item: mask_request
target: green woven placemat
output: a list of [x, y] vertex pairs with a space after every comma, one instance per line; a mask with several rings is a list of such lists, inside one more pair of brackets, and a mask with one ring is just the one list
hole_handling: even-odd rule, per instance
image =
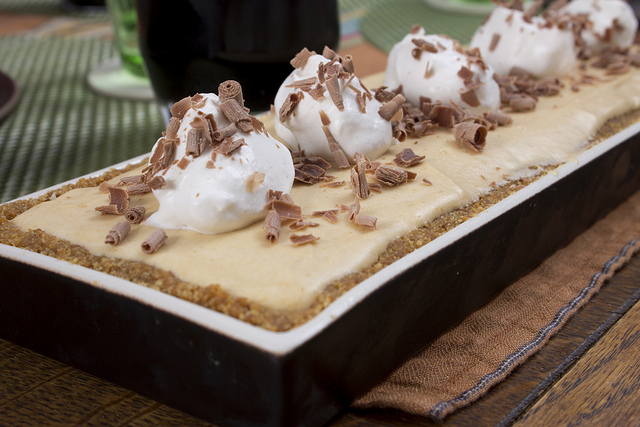
[[35, 38], [28, 36], [0, 37], [0, 68], [16, 80], [22, 92], [19, 105], [0, 126], [0, 201], [4, 201], [117, 163], [149, 151], [164, 127], [159, 109], [155, 103], [114, 99], [99, 95], [91, 91], [86, 84], [86, 75], [92, 67], [116, 55], [111, 41], [100, 38]]
[[473, 34], [486, 16], [445, 11], [428, 5], [422, 0], [387, 0], [375, 4], [361, 22], [361, 31], [365, 38], [373, 44], [387, 52], [410, 31], [412, 26], [416, 24], [422, 25], [428, 34], [445, 34], [465, 44], [469, 42]]

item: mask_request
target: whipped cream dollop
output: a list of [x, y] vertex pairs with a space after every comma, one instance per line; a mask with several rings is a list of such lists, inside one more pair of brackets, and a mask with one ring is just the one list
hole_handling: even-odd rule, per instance
[[433, 102], [439, 101], [446, 104], [454, 103], [460, 107], [478, 112], [496, 110], [500, 108], [500, 92], [498, 84], [493, 80], [494, 70], [486, 64], [477, 52], [465, 52], [457, 41], [443, 35], [425, 35], [425, 30], [420, 27], [414, 29], [392, 48], [387, 64], [384, 84], [394, 90], [400, 87], [403, 94], [410, 103], [416, 106], [421, 105], [421, 97], [429, 98]]
[[[393, 136], [391, 123], [378, 113], [383, 104], [374, 98], [374, 94], [366, 88], [353, 72], [353, 63], [350, 57], [341, 58], [328, 48], [322, 55], [303, 49], [291, 63], [296, 68], [283, 82], [276, 95], [274, 103], [275, 111], [275, 131], [293, 152], [304, 150], [307, 155], [319, 156], [329, 161], [340, 163], [335, 154], [338, 147], [352, 163], [356, 154], [364, 155], [371, 159], [375, 159], [385, 153], [389, 147], [398, 142]], [[330, 139], [335, 141], [331, 146]]]
[[570, 22], [563, 21], [563, 25], [541, 16], [528, 16], [525, 12], [506, 8], [501, 6], [494, 9], [484, 22], [476, 31], [470, 43], [471, 48], [479, 48], [484, 59], [499, 74], [508, 74], [514, 66], [527, 71], [537, 78], [563, 76], [573, 71], [577, 65], [578, 51], [572, 31]]
[[286, 147], [266, 132], [258, 120], [250, 117], [242, 107], [234, 113], [243, 118], [234, 124], [221, 109], [222, 100], [214, 94], [202, 94], [180, 101], [184, 107], [173, 116], [165, 134], [154, 146], [147, 173], [164, 178], [165, 186], [152, 190], [159, 204], [158, 211], [148, 218], [145, 224], [168, 229], [186, 229], [208, 234], [221, 233], [242, 228], [266, 216], [265, 206], [269, 190], [290, 192], [294, 178], [294, 169], [291, 154]]
[[583, 29], [579, 32], [589, 54], [596, 54], [607, 48], [627, 48], [632, 45], [638, 28], [638, 22], [633, 9], [626, 1], [620, 0], [574, 0], [558, 10], [562, 13], [566, 13], [576, 17], [584, 16], [587, 20]]

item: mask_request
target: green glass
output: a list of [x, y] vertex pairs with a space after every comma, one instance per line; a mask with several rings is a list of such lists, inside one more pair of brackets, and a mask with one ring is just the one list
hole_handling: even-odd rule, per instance
[[122, 61], [123, 68], [134, 75], [146, 78], [146, 75], [138, 43], [137, 26], [136, 0], [107, 0], [107, 6], [113, 22], [115, 42], [117, 49]]

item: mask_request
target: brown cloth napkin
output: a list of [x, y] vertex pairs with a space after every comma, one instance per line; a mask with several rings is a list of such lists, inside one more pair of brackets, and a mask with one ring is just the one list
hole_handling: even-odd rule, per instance
[[479, 398], [543, 346], [565, 323], [602, 285], [640, 249], [640, 191], [603, 219], [545, 261], [534, 271], [511, 285], [492, 301], [471, 315], [460, 324], [440, 337], [394, 372], [383, 382], [352, 404], [358, 408], [392, 408], [415, 414], [441, 419]]

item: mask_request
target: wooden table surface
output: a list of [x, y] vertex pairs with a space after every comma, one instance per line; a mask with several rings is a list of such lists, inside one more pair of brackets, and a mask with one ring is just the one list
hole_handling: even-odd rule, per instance
[[[330, 424], [335, 426], [470, 425], [564, 425], [568, 424], [603, 425], [640, 425], [640, 304], [634, 304], [640, 294], [640, 257], [636, 255], [595, 297], [580, 310], [548, 344], [477, 402], [454, 413], [442, 423], [393, 411], [363, 411], [349, 410], [336, 417]], [[0, 425], [210, 425], [205, 422], [131, 391], [4, 340], [0, 340]], [[0, 13], [0, 34], [17, 32], [42, 24], [47, 18], [35, 16], [16, 17]], [[371, 73], [381, 70], [386, 55], [372, 46], [358, 46], [358, 69]]]

